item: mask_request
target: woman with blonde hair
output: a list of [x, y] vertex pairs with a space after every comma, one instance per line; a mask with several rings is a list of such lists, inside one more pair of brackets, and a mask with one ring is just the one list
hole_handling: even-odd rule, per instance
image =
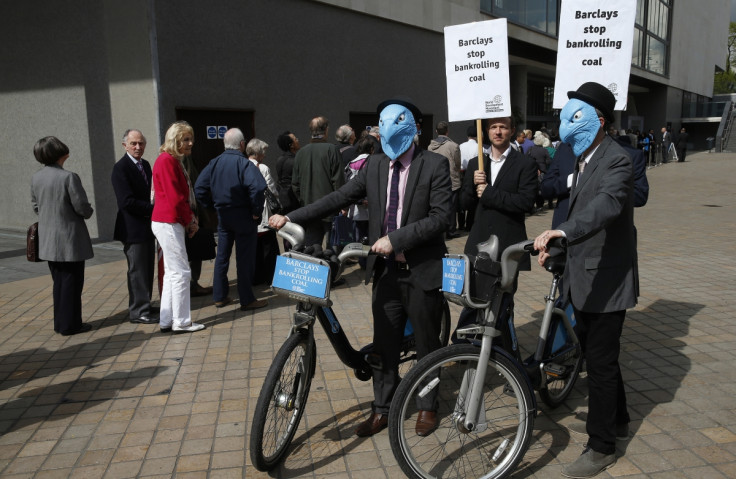
[[162, 332], [193, 332], [205, 329], [204, 325], [192, 322], [190, 306], [190, 281], [191, 275], [185, 243], [185, 235], [192, 236], [198, 231], [198, 223], [194, 210], [195, 201], [191, 184], [182, 164], [183, 157], [190, 155], [194, 141], [193, 128], [186, 122], [180, 121], [172, 124], [166, 132], [164, 142], [160, 149], [161, 153], [155, 161], [153, 169], [152, 194], [154, 205], [152, 216], [152, 230], [157, 239], [162, 250], [166, 269], [161, 293], [160, 320], [159, 324]]

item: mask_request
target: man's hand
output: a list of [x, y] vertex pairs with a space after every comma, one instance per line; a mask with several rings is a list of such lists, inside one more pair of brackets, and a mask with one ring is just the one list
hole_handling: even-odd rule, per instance
[[482, 195], [487, 186], [487, 184], [481, 184], [476, 186], [476, 193], [478, 198], [482, 197]]
[[379, 255], [386, 257], [390, 255], [393, 251], [393, 248], [388, 236], [383, 236], [377, 240], [371, 248], [371, 251]]
[[474, 173], [474, 184], [477, 185], [483, 185], [487, 184], [487, 180], [486, 173], [485, 171], [476, 170]]
[[280, 229], [289, 221], [288, 218], [282, 215], [273, 215], [269, 218], [268, 225], [271, 227], [276, 229]]
[[535, 238], [534, 243], [534, 249], [540, 252], [538, 259], [539, 266], [543, 266], [545, 261], [549, 257], [547, 244], [551, 240], [558, 237], [563, 237], [562, 231], [558, 230], [547, 230]]

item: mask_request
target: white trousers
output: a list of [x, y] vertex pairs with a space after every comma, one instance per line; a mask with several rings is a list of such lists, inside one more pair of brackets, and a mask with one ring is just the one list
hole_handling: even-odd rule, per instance
[[152, 222], [152, 230], [158, 241], [163, 253], [164, 261], [164, 277], [161, 298], [159, 321], [160, 328], [168, 328], [173, 326], [182, 327], [187, 327], [191, 325], [190, 295], [190, 287], [191, 271], [189, 266], [185, 243], [185, 229], [180, 223], [170, 223]]

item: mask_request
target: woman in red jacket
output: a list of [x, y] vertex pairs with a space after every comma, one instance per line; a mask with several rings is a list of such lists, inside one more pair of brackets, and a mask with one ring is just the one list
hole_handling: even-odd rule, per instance
[[160, 319], [160, 331], [192, 332], [204, 329], [204, 325], [192, 322], [190, 306], [190, 285], [191, 271], [189, 266], [185, 243], [185, 235], [192, 236], [198, 229], [197, 217], [193, 214], [195, 201], [191, 185], [181, 162], [184, 156], [190, 155], [194, 141], [193, 129], [187, 122], [174, 122], [166, 133], [164, 142], [160, 149], [161, 153], [155, 161], [153, 169], [153, 188], [154, 206], [152, 216], [152, 230], [162, 248], [166, 271], [161, 292]]

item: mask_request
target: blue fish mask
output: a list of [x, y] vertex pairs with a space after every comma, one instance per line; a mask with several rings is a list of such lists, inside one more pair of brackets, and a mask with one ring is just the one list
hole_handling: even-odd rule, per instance
[[560, 112], [560, 118], [561, 122], [559, 130], [560, 138], [571, 145], [575, 155], [580, 156], [592, 145], [601, 126], [599, 118], [595, 111], [595, 108], [579, 99], [570, 99]]
[[409, 149], [417, 133], [416, 122], [413, 115], [409, 109], [404, 106], [396, 104], [390, 104], [383, 109], [380, 114], [379, 125], [379, 130], [383, 152], [390, 158], [394, 160]]

